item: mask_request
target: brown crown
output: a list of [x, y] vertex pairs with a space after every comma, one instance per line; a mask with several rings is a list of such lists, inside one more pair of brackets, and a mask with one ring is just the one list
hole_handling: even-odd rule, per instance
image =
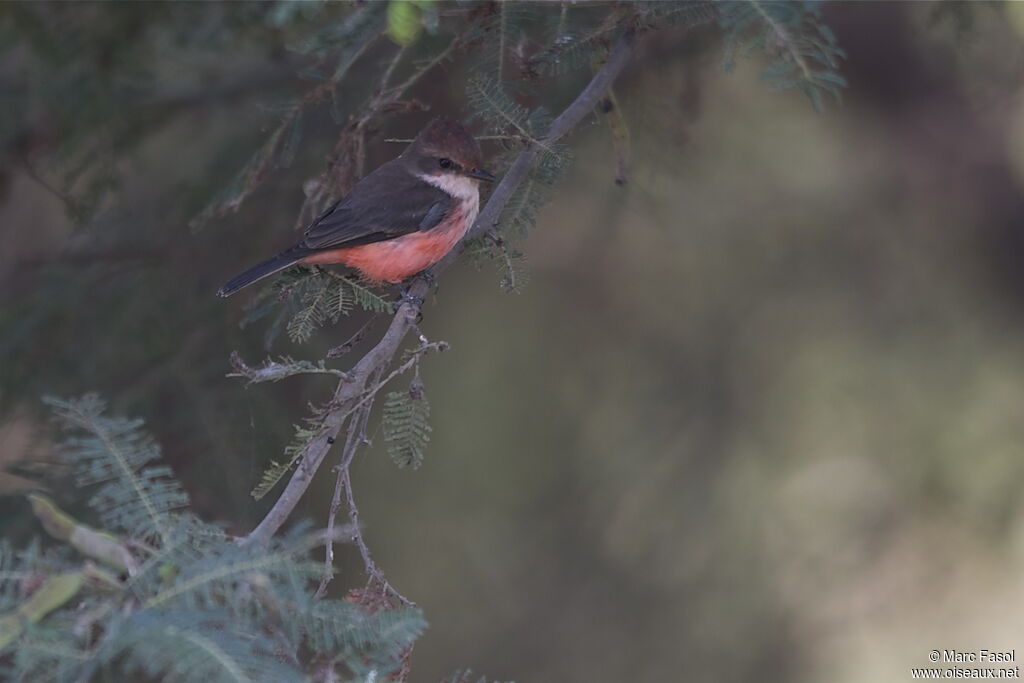
[[482, 154], [479, 144], [467, 128], [453, 119], [442, 117], [433, 120], [422, 130], [409, 147], [409, 151], [434, 157], [451, 159], [467, 169], [474, 169], [480, 167], [482, 160]]

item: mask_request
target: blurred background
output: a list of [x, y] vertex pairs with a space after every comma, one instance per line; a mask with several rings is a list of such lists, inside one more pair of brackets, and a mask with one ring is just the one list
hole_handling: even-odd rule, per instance
[[[834, 3], [822, 15], [846, 51], [844, 102], [818, 115], [800, 93], [765, 88], [752, 61], [724, 74], [715, 29], [662, 32], [643, 41], [615, 91], [632, 139], [625, 185], [615, 185], [616, 157], [606, 122], [594, 115], [569, 139], [575, 158], [524, 244], [531, 280], [518, 294], [502, 293], [495, 270], [463, 262], [444, 273], [438, 293], [425, 307], [422, 330], [452, 349], [423, 363], [434, 431], [424, 467], [396, 470], [378, 439], [352, 470], [368, 542], [392, 583], [422, 607], [431, 626], [414, 650], [412, 681], [435, 681], [462, 667], [517, 681], [902, 681], [935, 650], [1020, 647], [1024, 593], [1024, 270], [1024, 4]], [[224, 301], [212, 293], [236, 271], [290, 243], [305, 179], [320, 172], [339, 129], [326, 113], [310, 115], [292, 166], [274, 172], [237, 212], [192, 230], [188, 223], [259, 145], [276, 116], [268, 105], [305, 89], [284, 46], [290, 31], [319, 19], [301, 13], [276, 26], [252, 5], [11, 5], [0, 8], [5, 46], [0, 71], [6, 117], [0, 185], [0, 446], [3, 534], [23, 541], [37, 532], [20, 491], [39, 484], [32, 475], [55, 456], [40, 396], [102, 392], [117, 412], [144, 417], [204, 517], [246, 532], [267, 508], [248, 493], [313, 403], [326, 399], [331, 383], [307, 377], [251, 387], [225, 377], [232, 349], [253, 363], [264, 357], [265, 322], [239, 328], [249, 291]], [[383, 138], [409, 136], [437, 112], [463, 116], [465, 75], [455, 60], [414, 91], [433, 111], [390, 117], [368, 151], [371, 168], [401, 151]], [[68, 201], [60, 189], [78, 155], [110, 155], [112, 173], [73, 181], [110, 185], [92, 205]], [[317, 359], [363, 324], [357, 312], [299, 347], [279, 338], [270, 352]], [[150, 82], [129, 111], [115, 98], [100, 107], [112, 64], [122, 82]], [[299, 513], [323, 522], [334, 481], [325, 470]], [[334, 589], [362, 585], [361, 562], [350, 552]], [[62, 135], [77, 122], [92, 144], [66, 149]], [[589, 76], [583, 72], [558, 86], [565, 102]], [[128, 124], [111, 140], [97, 133], [106, 119]], [[367, 79], [382, 62], [370, 53]]]

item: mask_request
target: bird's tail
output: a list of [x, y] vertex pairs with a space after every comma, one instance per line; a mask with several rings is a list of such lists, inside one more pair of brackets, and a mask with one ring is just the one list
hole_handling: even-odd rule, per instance
[[292, 265], [311, 252], [306, 248], [298, 245], [290, 248], [267, 260], [256, 265], [230, 280], [218, 290], [217, 294], [222, 297], [226, 297], [253, 283], [288, 267]]

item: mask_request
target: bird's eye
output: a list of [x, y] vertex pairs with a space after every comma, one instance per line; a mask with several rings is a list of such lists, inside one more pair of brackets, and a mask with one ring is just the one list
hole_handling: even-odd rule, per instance
[[453, 168], [454, 164], [451, 159], [445, 158], [439, 159], [439, 164], [441, 168], [447, 170]]

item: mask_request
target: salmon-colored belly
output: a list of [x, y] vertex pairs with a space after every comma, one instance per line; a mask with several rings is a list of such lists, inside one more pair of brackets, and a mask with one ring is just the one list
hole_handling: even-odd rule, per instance
[[444, 223], [428, 231], [412, 233], [390, 240], [352, 247], [319, 252], [301, 259], [299, 263], [312, 264], [341, 264], [358, 269], [364, 277], [373, 282], [399, 283], [440, 261], [463, 236], [475, 218], [475, 214], [466, 216], [460, 211]]

